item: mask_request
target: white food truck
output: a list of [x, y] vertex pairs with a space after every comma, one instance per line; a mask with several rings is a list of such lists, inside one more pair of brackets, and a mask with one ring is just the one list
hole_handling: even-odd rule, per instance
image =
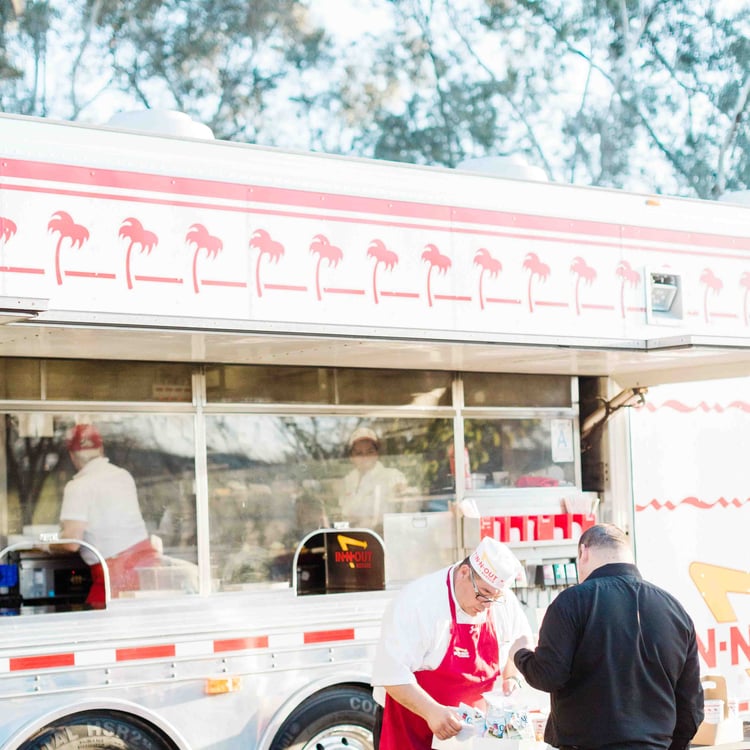
[[[648, 389], [664, 383], [750, 375], [750, 208], [567, 186], [476, 173], [276, 150], [201, 138], [144, 132], [131, 123], [101, 128], [0, 114], [0, 407], [3, 417], [0, 483], [0, 744], [4, 750], [115, 748], [122, 750], [371, 749], [374, 709], [369, 678], [383, 608], [402, 582], [461, 557], [486, 533], [509, 542], [526, 567], [516, 588], [533, 622], [558, 590], [575, 582], [576, 537], [596, 518], [621, 524], [632, 533], [646, 569], [689, 597], [700, 632], [705, 668], [742, 676], [748, 667], [747, 545], [715, 543], [747, 528], [748, 491], [739, 485], [719, 499], [668, 464], [667, 442], [686, 449], [680, 410], [658, 401], [652, 414]], [[108, 461], [130, 472], [157, 562], [140, 568], [130, 589], [107, 588], [104, 607], [86, 605], [92, 570], [80, 555], [88, 550], [107, 572], [113, 563], [93, 545], [74, 553], [58, 551], [61, 500], [74, 472], [65, 439], [75, 425], [95, 425]], [[350, 437], [358, 427], [376, 434], [380, 465], [400, 481], [357, 500]], [[713, 468], [690, 454], [687, 467], [700, 482]], [[652, 416], [670, 412], [675, 424], [662, 429]]]

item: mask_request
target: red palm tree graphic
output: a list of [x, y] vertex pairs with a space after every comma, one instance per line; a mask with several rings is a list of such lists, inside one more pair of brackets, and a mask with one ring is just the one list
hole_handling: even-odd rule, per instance
[[318, 255], [318, 260], [316, 265], [315, 278], [316, 292], [318, 301], [322, 299], [320, 285], [320, 270], [322, 261], [326, 259], [328, 267], [335, 267], [343, 258], [343, 251], [338, 247], [330, 244], [328, 238], [321, 234], [314, 236], [313, 240], [309, 248], [310, 252]]
[[540, 261], [536, 253], [527, 253], [522, 265], [522, 268], [529, 271], [528, 291], [527, 292], [530, 312], [533, 312], [532, 282], [535, 276], [539, 277], [540, 281], [545, 281], [550, 273], [550, 269], [548, 265]]
[[740, 280], [740, 286], [744, 288], [743, 301], [743, 321], [746, 326], [749, 324], [748, 315], [748, 297], [750, 294], [750, 271], [744, 271]]
[[640, 284], [641, 277], [639, 273], [633, 269], [628, 261], [623, 260], [618, 265], [614, 274], [621, 280], [620, 293], [621, 318], [625, 318], [626, 314], [624, 296], [625, 285], [629, 284], [634, 288]]
[[717, 277], [711, 269], [705, 268], [700, 277], [700, 282], [705, 285], [704, 300], [704, 321], [709, 323], [708, 298], [709, 292], [711, 292], [715, 295], [718, 295], [721, 291], [723, 287], [723, 282]]
[[375, 258], [372, 280], [373, 284], [373, 292], [375, 304], [379, 304], [379, 299], [377, 289], [377, 272], [380, 265], [384, 266], [386, 270], [392, 270], [398, 262], [398, 258], [397, 254], [387, 249], [387, 248], [381, 239], [373, 239], [370, 244], [367, 251], [367, 257]]
[[199, 294], [199, 288], [197, 274], [197, 260], [201, 250], [205, 250], [208, 258], [212, 259], [217, 257], [218, 253], [223, 250], [223, 243], [219, 238], [210, 234], [204, 225], [197, 223], [191, 226], [186, 236], [186, 242], [195, 246], [192, 265], [194, 292]]
[[577, 275], [575, 291], [576, 314], [580, 316], [580, 287], [581, 281], [585, 281], [587, 285], [591, 285], [597, 276], [596, 270], [592, 267], [588, 266], [582, 257], [578, 256], [574, 258], [570, 271]]
[[58, 285], [62, 285], [62, 276], [60, 266], [60, 252], [63, 240], [68, 238], [71, 248], [82, 247], [84, 243], [89, 239], [89, 231], [83, 226], [75, 223], [69, 214], [63, 211], [57, 211], [51, 218], [48, 224], [48, 232], [54, 233], [55, 232], [59, 233], [59, 238], [56, 246], [55, 259], [56, 280]]
[[134, 245], [140, 245], [140, 252], [149, 255], [151, 251], [158, 243], [158, 238], [153, 232], [146, 230], [138, 219], [131, 217], [125, 219], [120, 227], [118, 234], [119, 238], [127, 238], [129, 241], [126, 257], [126, 276], [128, 290], [133, 288], [131, 273], [131, 255]]
[[261, 259], [266, 254], [271, 262], [277, 263], [279, 259], [283, 256], [285, 251], [282, 244], [273, 240], [269, 233], [263, 229], [259, 229], [254, 232], [250, 239], [249, 244], [250, 249], [257, 248], [259, 252], [256, 264], [256, 289], [258, 297], [262, 297], [262, 288], [260, 272]]
[[439, 273], [443, 274], [447, 272], [447, 269], [451, 267], [451, 261], [449, 257], [441, 254], [438, 248], [433, 244], [427, 244], [424, 251], [420, 257], [429, 264], [429, 268], [427, 278], [427, 289], [428, 303], [431, 308], [432, 304], [431, 283], [431, 278], [433, 270], [437, 268]]
[[0, 216], [0, 238], [5, 245], [17, 231], [17, 226], [11, 219]]
[[479, 295], [480, 309], [484, 310], [483, 280], [486, 273], [490, 273], [490, 277], [495, 278], [502, 269], [502, 265], [500, 261], [491, 256], [490, 252], [485, 248], [480, 248], [477, 252], [474, 258], [473, 263], [481, 268], [479, 279]]

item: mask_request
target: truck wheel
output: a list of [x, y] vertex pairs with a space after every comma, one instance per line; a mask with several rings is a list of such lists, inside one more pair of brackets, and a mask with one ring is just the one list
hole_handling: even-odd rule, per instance
[[176, 750], [175, 746], [167, 737], [143, 720], [120, 712], [103, 710], [78, 713], [60, 719], [43, 728], [20, 746], [18, 750], [47, 750], [51, 748], [58, 750], [155, 750]]
[[284, 723], [272, 743], [271, 750], [373, 750], [373, 733], [376, 705], [370, 689], [353, 685], [346, 685], [324, 690], [313, 695], [294, 711]]

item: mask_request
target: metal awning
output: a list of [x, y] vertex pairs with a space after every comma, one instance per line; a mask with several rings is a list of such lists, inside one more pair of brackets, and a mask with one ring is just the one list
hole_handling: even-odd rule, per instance
[[1, 356], [145, 361], [351, 367], [545, 373], [613, 377], [623, 388], [673, 382], [750, 375], [750, 339], [686, 335], [647, 340], [616, 340], [567, 337], [521, 337], [501, 334], [456, 340], [456, 334], [400, 329], [378, 330], [339, 327], [334, 331], [300, 325], [290, 326], [269, 325], [263, 330], [249, 330], [247, 321], [212, 321], [212, 329], [187, 318], [164, 319], [158, 328], [134, 317], [110, 318], [103, 325], [93, 314], [85, 318], [52, 320], [45, 311], [32, 321], [0, 325], [0, 348]]

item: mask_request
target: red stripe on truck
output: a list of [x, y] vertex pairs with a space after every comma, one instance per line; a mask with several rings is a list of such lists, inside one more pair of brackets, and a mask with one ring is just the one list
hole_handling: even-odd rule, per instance
[[354, 640], [354, 628], [345, 629], [308, 632], [304, 633], [304, 643], [306, 644], [345, 640]]
[[263, 648], [267, 648], [269, 644], [269, 640], [268, 636], [254, 636], [250, 637], [230, 639], [215, 640], [213, 648], [214, 653], [230, 651], [237, 651], [249, 649]]
[[[458, 223], [511, 228], [514, 233], [526, 231], [545, 231], [567, 238], [572, 234], [588, 235], [592, 240], [645, 249], [643, 242], [660, 242], [675, 246], [668, 251], [683, 254], [704, 254], [688, 248], [723, 248], [736, 254], [727, 257], [745, 257], [736, 253], [750, 250], [750, 238], [742, 235], [721, 235], [712, 233], [627, 225], [620, 222], [594, 221], [457, 206], [394, 200], [278, 187], [260, 186], [188, 177], [179, 177], [121, 170], [113, 170], [26, 160], [3, 159], [0, 170], [5, 189], [59, 194], [97, 195], [83, 188], [115, 188], [125, 191], [159, 192], [163, 194], [237, 202], [241, 204], [256, 203], [331, 212], [366, 213], [384, 217], [384, 225], [401, 225], [400, 219], [418, 219], [453, 226]], [[76, 191], [60, 188], [44, 188], [11, 183], [15, 178], [80, 186]], [[109, 197], [130, 200], [150, 200], [134, 196], [113, 195]]]
[[[29, 656], [13, 657], [8, 660], [8, 668], [10, 672], [69, 667], [76, 665], [75, 653], [57, 653]], [[176, 644], [159, 644], [114, 649], [115, 662], [170, 658], [175, 658], [177, 649]], [[213, 653], [218, 653], [269, 648], [269, 635], [258, 635], [235, 638], [212, 640]], [[355, 628], [344, 628], [342, 629], [303, 632], [303, 644], [317, 644], [338, 641], [355, 641]]]
[[51, 654], [32, 656], [11, 658], [9, 661], [9, 667], [10, 671], [20, 671], [41, 669], [61, 667], [74, 666], [75, 662], [75, 655], [72, 653], [60, 653], [56, 654]]
[[116, 649], [116, 661], [125, 661], [158, 658], [169, 658], [175, 656], [175, 646], [172, 644], [164, 644], [160, 645]]

